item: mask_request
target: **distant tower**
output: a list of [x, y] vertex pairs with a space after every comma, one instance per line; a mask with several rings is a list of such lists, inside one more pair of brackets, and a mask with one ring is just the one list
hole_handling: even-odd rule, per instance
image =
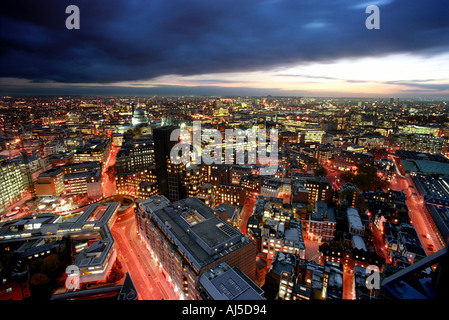
[[217, 110], [218, 109], [222, 107], [222, 100], [221, 102], [220, 98], [216, 98], [216, 100], [214, 102], [214, 106]]

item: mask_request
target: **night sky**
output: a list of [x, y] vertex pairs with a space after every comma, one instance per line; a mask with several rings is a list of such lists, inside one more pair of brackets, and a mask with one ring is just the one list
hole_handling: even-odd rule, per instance
[[[344, 96], [449, 97], [449, 3], [443, 0], [238, 0], [69, 0], [2, 0], [0, 6], [0, 94], [34, 94], [201, 95], [267, 95]], [[365, 7], [374, 4], [380, 8], [380, 30], [367, 30]], [[65, 11], [68, 5], [77, 5], [80, 10], [80, 30], [68, 30], [64, 24], [68, 15]]]

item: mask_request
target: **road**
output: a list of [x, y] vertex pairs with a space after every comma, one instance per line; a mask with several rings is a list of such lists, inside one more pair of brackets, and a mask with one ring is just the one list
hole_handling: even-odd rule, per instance
[[249, 234], [248, 233], [247, 230], [247, 223], [249, 218], [252, 214], [254, 206], [255, 203], [257, 199], [255, 197], [251, 196], [247, 196], [241, 212], [238, 225], [239, 225], [239, 231], [245, 235]]
[[352, 271], [344, 270], [343, 275], [343, 299], [346, 300], [355, 300], [356, 298], [355, 288], [354, 279], [354, 274]]
[[340, 182], [340, 176], [343, 172], [339, 170], [326, 165], [323, 165], [323, 166], [328, 172], [327, 176], [326, 174], [326, 178], [332, 185], [334, 190], [339, 190], [340, 188], [341, 183]]
[[[400, 190], [404, 191], [407, 197], [406, 204], [409, 211], [409, 216], [417, 232], [424, 249], [428, 255], [429, 255], [443, 248], [436, 236], [432, 228], [432, 222], [428, 212], [424, 207], [424, 202], [420, 199], [416, 190], [410, 177], [402, 177], [396, 173], [391, 182], [391, 190]], [[429, 245], [434, 246], [434, 251], [429, 251]], [[428, 238], [425, 237], [429, 234]]]
[[118, 218], [111, 230], [117, 245], [117, 254], [120, 258], [125, 270], [129, 272], [139, 295], [139, 300], [178, 300], [180, 295], [175, 292], [172, 282], [169, 282], [162, 274], [161, 269], [153, 258], [138, 234], [136, 221], [133, 212]]
[[102, 193], [104, 198], [106, 198], [112, 196], [116, 194], [116, 185], [115, 180], [110, 181], [109, 176], [106, 172], [109, 167], [114, 165], [116, 161], [116, 156], [118, 152], [119, 148], [120, 147], [116, 147], [112, 146], [106, 162], [102, 169]]
[[[443, 246], [437, 238], [432, 226], [434, 225], [432, 219], [424, 206], [425, 206], [423, 199], [417, 194], [419, 193], [416, 189], [410, 176], [404, 176], [399, 172], [398, 168], [401, 164], [395, 157], [389, 157], [395, 162], [396, 172], [391, 182], [391, 190], [400, 190], [404, 191], [407, 197], [406, 203], [409, 211], [409, 215], [413, 225], [414, 226], [425, 251], [429, 255], [443, 248]], [[434, 251], [429, 251], [429, 245], [434, 246]]]

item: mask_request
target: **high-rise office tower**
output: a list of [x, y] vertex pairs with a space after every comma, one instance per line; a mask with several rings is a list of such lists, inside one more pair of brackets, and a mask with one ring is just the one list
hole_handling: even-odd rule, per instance
[[160, 192], [167, 197], [169, 196], [168, 178], [167, 169], [167, 162], [170, 158], [170, 152], [172, 148], [178, 141], [170, 141], [170, 136], [173, 131], [178, 128], [175, 126], [164, 126], [153, 130], [154, 144], [154, 153], [157, 176], [158, 183]]
[[169, 158], [167, 161], [167, 169], [168, 191], [168, 199], [171, 201], [177, 201], [186, 198], [187, 194], [186, 191], [187, 187], [185, 179], [186, 177], [186, 166], [184, 163], [176, 164], [172, 163]]

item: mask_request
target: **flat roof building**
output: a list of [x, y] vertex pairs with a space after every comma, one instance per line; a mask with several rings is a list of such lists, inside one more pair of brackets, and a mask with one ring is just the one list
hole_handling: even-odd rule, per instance
[[349, 233], [358, 235], [363, 236], [365, 231], [365, 228], [362, 222], [357, 208], [349, 207], [347, 209], [347, 217], [349, 229]]
[[186, 299], [199, 299], [197, 288], [199, 278], [203, 271], [220, 262], [224, 261], [232, 267], [236, 266], [251, 278], [255, 279], [256, 244], [236, 229], [223, 220], [215, 216], [213, 210], [198, 198], [193, 197], [184, 199], [172, 203], [164, 196], [159, 195], [151, 197], [138, 205], [137, 216], [138, 226], [152, 253], [156, 255], [157, 259]]
[[199, 287], [200, 295], [203, 300], [264, 300], [263, 296], [264, 291], [258, 286], [245, 274], [237, 267], [230, 267], [226, 262], [222, 262], [203, 272], [199, 280]]
[[[120, 202], [111, 202], [107, 203], [98, 203], [92, 204], [78, 217], [74, 220], [63, 222], [59, 215], [51, 214], [41, 214], [4, 222], [0, 224], [0, 244], [7, 243], [11, 241], [38, 242], [44, 242], [46, 246], [38, 245], [32, 250], [51, 250], [51, 242], [57, 243], [63, 236], [69, 236], [74, 244], [74, 261], [72, 264], [79, 267], [80, 283], [106, 280], [107, 276], [113, 265], [116, 257], [115, 242], [110, 229], [116, 218], [116, 214], [120, 206]], [[29, 256], [32, 260], [34, 255]]]

